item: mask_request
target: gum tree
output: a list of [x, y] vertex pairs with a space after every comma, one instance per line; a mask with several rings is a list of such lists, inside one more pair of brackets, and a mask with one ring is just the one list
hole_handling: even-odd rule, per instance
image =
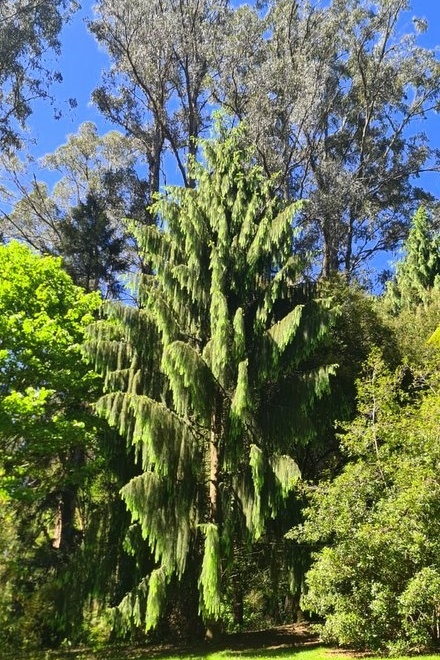
[[106, 117], [120, 126], [141, 143], [149, 168], [149, 188], [151, 196], [159, 190], [166, 151], [170, 153], [184, 185], [192, 185], [186, 166], [186, 154], [194, 154], [197, 140], [209, 122], [208, 96], [205, 79], [212, 66], [212, 45], [222, 39], [222, 21], [229, 0], [183, 0], [179, 3], [174, 0], [145, 2], [138, 0], [134, 2], [114, 0], [99, 0], [96, 6], [96, 19], [90, 22], [91, 30], [99, 42], [109, 53], [113, 66], [105, 75], [102, 84], [94, 93], [95, 102]]
[[296, 220], [304, 230], [297, 245], [304, 251], [313, 248], [324, 277], [342, 270], [349, 279], [377, 252], [394, 249], [405, 238], [411, 213], [430, 196], [415, 184], [421, 172], [438, 169], [438, 154], [423, 131], [423, 122], [439, 108], [439, 63], [435, 52], [420, 45], [419, 34], [428, 28], [424, 19], [411, 20], [409, 0], [382, 0], [373, 4], [367, 0], [316, 2], [308, 0], [278, 0], [244, 4], [219, 0], [159, 2], [100, 0], [96, 19], [90, 28], [110, 55], [112, 67], [95, 93], [95, 101], [106, 116], [140, 141], [149, 165], [149, 193], [156, 193], [171, 162], [184, 184], [193, 185], [186, 168], [185, 154], [194, 152], [197, 138], [209, 128], [212, 106], [221, 107], [237, 121], [245, 120], [251, 129], [248, 136], [267, 175], [278, 174], [278, 185], [288, 200], [309, 199]]
[[[3, 238], [23, 241], [42, 254], [63, 257], [68, 270], [76, 283], [101, 290], [104, 295], [116, 295], [121, 291], [120, 277], [137, 258], [133, 244], [128, 239], [121, 219], [128, 215], [142, 221], [146, 220], [146, 184], [139, 173], [139, 152], [134, 141], [117, 131], [110, 131], [100, 136], [93, 122], [84, 122], [76, 133], [68, 135], [66, 142], [40, 160], [40, 168], [32, 179], [24, 164], [16, 160], [9, 172], [10, 209], [1, 209]], [[40, 180], [45, 169], [52, 171], [58, 178], [52, 189]]]
[[260, 11], [243, 6], [231, 14], [227, 32], [231, 37], [219, 43], [218, 70], [211, 78], [214, 98], [237, 117], [252, 126], [251, 140], [256, 144], [260, 159], [267, 173], [280, 172], [280, 187], [289, 198], [310, 200], [300, 216], [304, 245], [319, 247], [322, 271], [325, 277], [341, 269], [349, 276], [376, 251], [394, 249], [408, 232], [408, 219], [426, 196], [415, 184], [415, 177], [425, 170], [435, 171], [438, 166], [438, 154], [422, 131], [423, 121], [439, 108], [439, 63], [435, 53], [419, 45], [419, 33], [428, 29], [425, 21], [411, 18], [409, 0], [382, 0], [373, 4], [366, 0], [319, 2], [278, 0], [259, 3]]

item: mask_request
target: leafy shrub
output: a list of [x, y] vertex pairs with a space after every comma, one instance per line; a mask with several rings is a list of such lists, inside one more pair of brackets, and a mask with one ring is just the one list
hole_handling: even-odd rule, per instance
[[409, 582], [407, 587], [399, 599], [399, 611], [403, 618], [403, 627], [411, 646], [418, 648], [425, 648], [434, 640], [439, 638], [440, 614], [440, 570], [430, 567], [425, 567], [418, 572]]
[[320, 544], [321, 548], [315, 555], [315, 561], [307, 577], [307, 592], [303, 598], [302, 607], [324, 618], [320, 633], [325, 640], [359, 648], [385, 649], [400, 653], [402, 649], [419, 651], [435, 644], [439, 638], [440, 572], [440, 444], [438, 434], [438, 421], [440, 414], [440, 397], [431, 376], [431, 389], [418, 394], [418, 399], [410, 401], [397, 392], [396, 378], [385, 369], [378, 353], [373, 353], [367, 365], [363, 382], [359, 383], [358, 416], [346, 429], [342, 442], [349, 460], [340, 475], [331, 482], [324, 482], [312, 490], [304, 524], [290, 534], [305, 543]]

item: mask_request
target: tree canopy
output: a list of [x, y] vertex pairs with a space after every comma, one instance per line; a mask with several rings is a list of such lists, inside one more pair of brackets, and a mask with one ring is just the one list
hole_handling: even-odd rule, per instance
[[[97, 377], [81, 362], [79, 347], [86, 325], [93, 320], [93, 314], [99, 304], [99, 298], [96, 294], [87, 295], [73, 284], [62, 268], [60, 259], [40, 258], [23, 245], [14, 242], [0, 247], [1, 371], [2, 464], [3, 474], [2, 485], [11, 496], [22, 497], [32, 502], [34, 489], [37, 494], [46, 490], [47, 478], [52, 479], [54, 457], [61, 456], [68, 447], [88, 441], [82, 437], [91, 418], [82, 400], [83, 393], [90, 391]], [[92, 438], [96, 430], [92, 423], [89, 433]], [[60, 477], [64, 478], [64, 468], [60, 466]]]
[[439, 108], [439, 64], [435, 53], [418, 44], [418, 31], [425, 29], [423, 20], [415, 20], [406, 34], [401, 26], [410, 6], [407, 0], [383, 0], [372, 7], [368, 0], [322, 3], [278, 1], [236, 6], [227, 1], [149, 3], [148, 12], [142, 3], [99, 1], [97, 19], [91, 22], [92, 31], [109, 54], [113, 65], [93, 97], [104, 115], [141, 141], [149, 163], [149, 186], [151, 195], [160, 189], [162, 165], [171, 153], [185, 185], [193, 185], [184, 154], [194, 153], [197, 138], [211, 126], [210, 109], [221, 106], [235, 122], [245, 120], [252, 129], [247, 135], [266, 174], [278, 174], [278, 185], [288, 200], [308, 199], [296, 221], [304, 229], [298, 246], [319, 250], [319, 269], [327, 276], [341, 269], [350, 277], [376, 252], [395, 249], [408, 231], [408, 219], [423, 199], [430, 199], [414, 182], [421, 172], [438, 167], [438, 155], [421, 131], [422, 121]]
[[439, 402], [437, 372], [429, 383], [432, 389], [418, 395], [413, 404], [396, 377], [385, 368], [379, 353], [375, 350], [367, 363], [363, 378], [359, 382], [358, 417], [347, 427], [341, 443], [349, 459], [342, 473], [330, 483], [324, 481], [312, 495], [305, 522], [294, 534], [303, 541], [324, 543], [324, 548], [316, 554], [316, 561], [308, 574], [303, 606], [326, 618], [322, 631], [326, 640], [368, 649], [385, 648], [394, 653], [431, 647], [438, 642], [437, 612], [440, 595], [439, 528], [440, 485], [438, 477], [439, 450], [437, 419]]
[[414, 216], [408, 236], [404, 244], [404, 258], [397, 264], [395, 276], [387, 285], [387, 299], [390, 306], [395, 312], [406, 309], [414, 309], [422, 303], [429, 303], [431, 293], [440, 287], [440, 236], [433, 226], [432, 217], [424, 207], [420, 207]]
[[[0, 572], [1, 606], [6, 618], [0, 637], [3, 645], [60, 642], [79, 621], [75, 599], [82, 583], [79, 579], [66, 592], [62, 577], [74, 558], [88, 527], [88, 505], [82, 505], [80, 493], [86, 491], [96, 471], [89, 459], [96, 454], [102, 422], [92, 414], [89, 402], [99, 390], [99, 377], [82, 361], [80, 347], [86, 325], [92, 321], [101, 300], [97, 293], [88, 294], [74, 285], [62, 268], [60, 259], [35, 255], [26, 246], [13, 242], [0, 248], [0, 497], [2, 504], [0, 515], [2, 543], [9, 543], [14, 552], [2, 554], [2, 566]], [[16, 612], [12, 620], [8, 619], [6, 612]]]

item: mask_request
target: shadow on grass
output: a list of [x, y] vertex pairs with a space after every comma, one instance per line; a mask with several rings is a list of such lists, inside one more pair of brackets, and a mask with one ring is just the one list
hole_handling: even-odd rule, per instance
[[36, 653], [2, 655], [0, 650], [0, 660], [121, 660], [178, 659], [187, 660], [209, 658], [216, 660], [223, 658], [235, 658], [244, 660], [254, 658], [292, 658], [297, 654], [306, 650], [311, 650], [319, 646], [317, 639], [311, 636], [307, 626], [300, 624], [295, 624], [268, 630], [242, 633], [230, 634], [213, 642], [201, 642], [197, 644], [172, 646], [168, 645], [136, 647], [136, 646], [119, 645], [98, 649], [77, 649], [40, 652]]
[[182, 660], [194, 660], [210, 658], [236, 658], [242, 660], [260, 658], [280, 659], [293, 657], [297, 654], [321, 646], [317, 643], [306, 646], [294, 646], [251, 648], [238, 649], [229, 645], [225, 646], [205, 644], [199, 647], [163, 648], [113, 648], [90, 651], [82, 651], [59, 654], [55, 652], [49, 655], [32, 658], [28, 657], [26, 660], [60, 660], [146, 660], [150, 659], [167, 660], [178, 658]]
[[[215, 648], [207, 645], [202, 647], [189, 649], [182, 648], [178, 650], [174, 648], [166, 649], [132, 648], [128, 649], [115, 647], [100, 650], [84, 649], [72, 651], [57, 651], [35, 652], [3, 655], [0, 650], [0, 660], [136, 660], [163, 659], [172, 660], [176, 659], [187, 660], [195, 660], [218, 657], [218, 660], [222, 658], [235, 658], [242, 660], [260, 658], [280, 659], [293, 657], [297, 654], [305, 651], [304, 647], [293, 647], [252, 649], [240, 650], [228, 648]], [[320, 645], [316, 644], [306, 648], [316, 648]]]
[[[247, 650], [225, 649], [224, 652], [227, 653], [227, 657], [232, 657], [245, 660], [245, 659], [264, 658], [293, 658], [297, 653], [302, 653], [306, 650], [304, 646], [295, 647], [289, 646], [291, 647], [283, 647], [267, 648], [251, 650]], [[312, 645], [307, 646], [307, 650], [309, 650], [323, 646], [316, 643]], [[206, 657], [206, 655], [198, 656], [199, 657]]]

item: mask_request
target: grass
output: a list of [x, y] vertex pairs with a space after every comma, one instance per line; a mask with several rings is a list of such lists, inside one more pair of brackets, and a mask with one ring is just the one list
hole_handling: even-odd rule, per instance
[[[13, 653], [3, 655], [0, 648], [0, 660], [288, 660], [367, 660], [367, 654], [355, 654], [347, 651], [323, 647], [312, 633], [307, 623], [297, 623], [264, 630], [229, 634], [213, 642], [203, 642], [190, 646], [135, 646], [131, 645], [109, 646], [96, 649], [83, 648], [42, 652], [32, 652], [19, 654]], [[440, 655], [418, 656], [418, 660], [440, 660]], [[401, 656], [392, 660], [416, 660]], [[368, 656], [372, 660], [386, 660], [377, 656]]]
[[[161, 660], [200, 660], [203, 658], [205, 660], [274, 660], [278, 659], [305, 660], [348, 660], [351, 656], [346, 653], [338, 653], [337, 651], [322, 647], [305, 650], [283, 649], [265, 649], [250, 652], [242, 651], [233, 651], [227, 650], [210, 654], [184, 655], [161, 656]], [[418, 656], [418, 660], [439, 660], [440, 655], [431, 655], [429, 656]], [[392, 659], [395, 660], [415, 660], [415, 657], [410, 658], [406, 656]], [[390, 658], [384, 659], [374, 656], [374, 660], [390, 660]], [[147, 660], [147, 656], [139, 656], [139, 660]]]
[[[350, 660], [357, 657], [350, 653], [322, 647], [308, 648], [283, 648], [275, 647], [247, 650], [237, 650], [229, 649], [211, 652], [207, 646], [189, 651], [182, 650], [177, 656], [175, 649], [171, 654], [164, 650], [153, 650], [122, 647], [118, 649], [113, 647], [96, 651], [87, 650], [42, 652], [26, 654], [21, 656], [2, 656], [0, 651], [0, 658], [10, 660], [149, 660], [153, 659], [160, 660], [276, 660]], [[440, 660], [440, 655], [417, 656], [417, 660]], [[392, 660], [415, 660], [414, 655], [411, 659], [407, 656], [401, 656]], [[391, 660], [375, 656], [369, 656], [375, 660]], [[366, 656], [356, 656], [361, 657], [365, 660]]]
[[[347, 660], [351, 657], [346, 653], [342, 653], [322, 647], [305, 650], [283, 649], [265, 650], [248, 652], [227, 650], [210, 654], [198, 655], [163, 656], [161, 660], [199, 660], [202, 658], [205, 660], [274, 660], [278, 659], [307, 660]], [[419, 656], [419, 660], [439, 660], [440, 655], [430, 656]], [[401, 657], [392, 660], [415, 660], [415, 658]], [[142, 658], [138, 660], [147, 660], [147, 655]], [[374, 660], [386, 660], [375, 657]]]

